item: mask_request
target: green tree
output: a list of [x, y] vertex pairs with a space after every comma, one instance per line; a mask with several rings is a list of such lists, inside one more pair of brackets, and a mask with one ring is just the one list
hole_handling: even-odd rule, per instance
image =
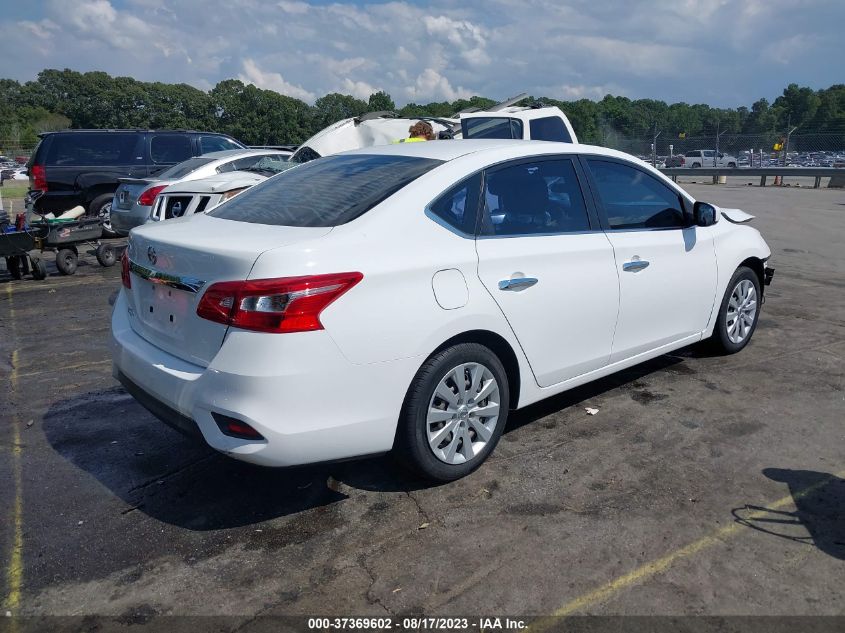
[[396, 111], [396, 106], [390, 95], [384, 91], [379, 91], [370, 95], [367, 106], [369, 112], [386, 111]]

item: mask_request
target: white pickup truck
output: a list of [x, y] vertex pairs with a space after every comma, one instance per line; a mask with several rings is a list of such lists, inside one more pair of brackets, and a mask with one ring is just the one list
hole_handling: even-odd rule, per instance
[[681, 155], [677, 155], [667, 160], [666, 167], [690, 167], [694, 168], [707, 167], [722, 167], [733, 168], [737, 167], [737, 158], [728, 154], [720, 153], [717, 155], [715, 150], [694, 150]]
[[518, 106], [512, 105], [526, 96], [520, 95], [485, 110], [465, 111], [448, 118], [425, 117], [420, 118], [397, 118], [393, 113], [378, 112], [339, 121], [325, 128], [304, 142], [291, 157], [289, 161], [302, 163], [321, 157], [353, 149], [393, 143], [408, 136], [409, 128], [420, 120], [429, 121], [439, 138], [472, 139], [484, 138], [541, 140], [577, 143], [577, 137], [567, 117], [559, 108], [551, 106]]

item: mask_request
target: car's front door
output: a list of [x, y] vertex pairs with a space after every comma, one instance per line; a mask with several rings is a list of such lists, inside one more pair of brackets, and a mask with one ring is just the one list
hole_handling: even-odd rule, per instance
[[549, 386], [602, 367], [608, 363], [617, 315], [619, 292], [612, 247], [583, 195], [578, 160], [570, 157], [551, 157], [505, 164], [485, 172], [480, 228], [476, 244], [480, 279], [498, 304], [523, 349], [539, 386]]
[[619, 160], [596, 157], [585, 159], [600, 216], [614, 250], [620, 285], [620, 307], [611, 360], [615, 362], [682, 340], [695, 340], [705, 328], [713, 308], [717, 278], [712, 229], [691, 226], [681, 193], [640, 166]]

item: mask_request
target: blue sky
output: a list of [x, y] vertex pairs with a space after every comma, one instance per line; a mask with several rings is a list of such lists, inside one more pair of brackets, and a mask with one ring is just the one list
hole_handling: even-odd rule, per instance
[[842, 28], [845, 23], [845, 0], [547, 0], [444, 0], [340, 3], [321, 0], [48, 0], [6, 3], [0, 19], [0, 75], [26, 81], [43, 68], [98, 70], [148, 81], [185, 82], [207, 90], [222, 79], [235, 78], [309, 101], [333, 90], [364, 98], [377, 89], [387, 90], [398, 104], [454, 99], [477, 94], [500, 99], [521, 92], [563, 99], [600, 98], [606, 94], [726, 106], [749, 105], [760, 96], [773, 100], [790, 81], [818, 88], [844, 82]]

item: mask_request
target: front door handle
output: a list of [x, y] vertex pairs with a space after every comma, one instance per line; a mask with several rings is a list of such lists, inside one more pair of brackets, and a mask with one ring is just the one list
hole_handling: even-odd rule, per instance
[[640, 258], [636, 257], [628, 262], [623, 263], [622, 270], [628, 272], [637, 272], [646, 268], [650, 265], [649, 261], [638, 259]]
[[538, 283], [538, 278], [522, 277], [513, 278], [502, 280], [498, 282], [498, 287], [500, 290], [519, 291], [526, 289]]

